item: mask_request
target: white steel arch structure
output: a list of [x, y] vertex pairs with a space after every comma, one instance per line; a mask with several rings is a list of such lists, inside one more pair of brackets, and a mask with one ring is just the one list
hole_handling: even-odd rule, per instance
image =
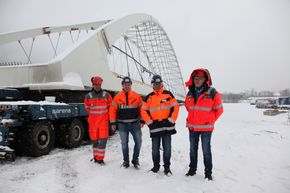
[[[175, 94], [180, 99], [185, 98], [185, 88], [177, 58], [171, 43], [166, 33], [159, 23], [152, 16], [144, 14], [134, 14], [115, 20], [107, 20], [89, 23], [75, 25], [55, 27], [45, 27], [10, 33], [0, 34], [0, 46], [3, 47], [0, 56], [0, 87], [24, 88], [44, 90], [54, 89], [85, 90], [91, 87], [90, 78], [95, 75], [100, 75], [104, 78], [103, 88], [113, 91], [118, 91], [121, 89], [120, 78], [124, 76], [129, 76], [134, 80], [133, 89], [144, 95], [151, 91], [150, 80], [153, 74], [160, 74], [164, 81], [164, 86]], [[10, 58], [8, 50], [14, 51], [16, 47], [22, 50], [22, 56], [18, 55]], [[61, 50], [60, 41], [64, 41], [65, 49]], [[37, 41], [40, 42], [37, 49]], [[38, 54], [42, 57], [33, 56]], [[63, 38], [65, 33], [67, 39]], [[45, 40], [47, 46], [44, 48]], [[10, 49], [4, 47], [8, 45]]]

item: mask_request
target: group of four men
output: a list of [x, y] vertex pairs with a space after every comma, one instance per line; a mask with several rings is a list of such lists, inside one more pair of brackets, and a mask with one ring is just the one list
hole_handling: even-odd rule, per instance
[[[152, 155], [153, 165], [152, 172], [157, 173], [160, 168], [160, 145], [162, 142], [163, 151], [164, 173], [167, 175], [172, 173], [170, 169], [171, 147], [171, 135], [176, 134], [175, 125], [177, 119], [179, 110], [179, 104], [172, 93], [170, 91], [163, 89], [163, 81], [161, 75], [153, 75], [151, 82], [154, 90], [142, 100], [141, 96], [131, 89], [132, 82], [129, 76], [122, 79], [122, 91], [115, 95], [113, 100], [108, 92], [102, 90], [101, 85], [103, 81], [101, 77], [97, 76], [91, 79], [93, 86], [92, 91], [86, 95], [84, 103], [88, 114], [89, 132], [90, 138], [93, 142], [93, 160], [97, 163], [104, 164], [104, 159], [107, 140], [109, 133], [109, 125], [113, 131], [118, 127], [121, 140], [123, 157], [123, 162], [122, 166], [126, 168], [130, 166], [128, 142], [129, 134], [131, 132], [135, 144], [134, 149], [133, 157], [131, 162], [135, 168], [139, 168], [139, 157], [142, 141], [142, 134], [141, 129], [145, 123], [149, 127], [152, 144]], [[211, 78], [209, 73], [206, 69], [200, 68], [192, 72], [186, 85], [189, 89], [185, 101], [185, 106], [188, 112], [188, 116], [186, 120], [186, 125], [189, 129], [190, 151], [190, 159], [189, 170], [185, 175], [192, 176], [196, 174], [197, 166], [197, 157], [199, 138], [201, 137], [205, 169], [205, 178], [212, 181], [212, 172], [211, 135], [214, 128], [214, 124], [223, 111], [221, 96], [211, 85]]]

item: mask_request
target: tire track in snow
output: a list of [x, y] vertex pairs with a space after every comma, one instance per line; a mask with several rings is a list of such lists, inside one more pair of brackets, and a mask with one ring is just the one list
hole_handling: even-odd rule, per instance
[[62, 193], [76, 193], [78, 192], [77, 188], [79, 183], [79, 179], [78, 177], [79, 173], [75, 170], [74, 166], [74, 162], [71, 158], [70, 152], [72, 151], [66, 149], [61, 157], [57, 166], [57, 173], [56, 171], [57, 179], [58, 179], [62, 182], [61, 183], [57, 183], [62, 185], [60, 190], [57, 192]]

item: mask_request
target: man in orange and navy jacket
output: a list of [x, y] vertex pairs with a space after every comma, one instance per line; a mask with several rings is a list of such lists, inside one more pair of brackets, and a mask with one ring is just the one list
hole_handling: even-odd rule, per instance
[[185, 102], [185, 106], [188, 112], [188, 116], [186, 120], [186, 124], [189, 130], [190, 146], [190, 159], [189, 170], [186, 174], [186, 176], [192, 176], [196, 174], [197, 167], [198, 153], [198, 149], [199, 137], [201, 137], [202, 146], [205, 169], [205, 178], [212, 181], [212, 164], [211, 141], [211, 136], [214, 129], [214, 125], [216, 121], [220, 116], [223, 112], [223, 108], [222, 104], [221, 95], [217, 92], [215, 88], [211, 87], [212, 83], [211, 77], [208, 70], [201, 68], [198, 69], [194, 70], [191, 74], [188, 82], [186, 82], [186, 86], [189, 87], [189, 91], [186, 97]]
[[122, 81], [122, 91], [117, 94], [114, 98], [111, 105], [110, 110], [110, 124], [112, 125], [112, 129], [116, 131], [116, 127], [118, 124], [119, 134], [121, 139], [123, 158], [123, 162], [122, 166], [126, 168], [130, 167], [129, 160], [129, 150], [128, 146], [129, 138], [129, 132], [132, 134], [135, 145], [134, 146], [134, 150], [132, 162], [135, 168], [139, 168], [139, 157], [142, 141], [142, 133], [140, 127], [143, 127], [144, 121], [140, 120], [140, 111], [142, 104], [142, 99], [140, 95], [135, 92], [131, 90], [132, 82], [130, 77], [124, 77]]
[[107, 139], [109, 135], [109, 107], [112, 101], [111, 95], [107, 91], [102, 90], [101, 86], [103, 81], [102, 77], [96, 76], [91, 79], [93, 87], [92, 91], [87, 94], [84, 101], [85, 107], [88, 114], [89, 134], [90, 138], [93, 142], [93, 160], [97, 163], [103, 165], [104, 163], [105, 151], [106, 147]]
[[141, 113], [143, 119], [150, 129], [150, 136], [152, 140], [152, 156], [154, 167], [150, 170], [156, 174], [160, 168], [160, 144], [162, 140], [163, 150], [164, 172], [167, 175], [172, 174], [170, 169], [171, 147], [171, 135], [176, 134], [175, 126], [175, 122], [178, 116], [179, 109], [179, 105], [175, 98], [171, 92], [163, 89], [163, 83], [162, 79], [160, 75], [153, 75], [151, 82], [153, 85], [153, 89], [154, 91], [147, 95], [143, 103]]

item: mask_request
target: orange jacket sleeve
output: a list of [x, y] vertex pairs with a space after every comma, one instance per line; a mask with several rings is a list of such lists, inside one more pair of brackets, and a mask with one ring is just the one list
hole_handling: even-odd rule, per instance
[[173, 107], [173, 111], [170, 118], [171, 118], [175, 121], [176, 121], [179, 113], [179, 104], [175, 98], [171, 98], [170, 105], [172, 109]]
[[144, 120], [147, 125], [152, 121], [150, 116], [147, 111], [148, 110], [149, 110], [148, 104], [144, 101], [143, 101], [141, 109], [141, 116], [143, 120]]
[[188, 105], [189, 101], [189, 97], [191, 96], [186, 96], [184, 103], [184, 105], [187, 111], [188, 111], [188, 107], [189, 103]]
[[108, 102], [108, 106], [109, 108], [112, 102], [112, 98], [110, 93], [108, 93], [108, 97], [107, 98]]
[[221, 96], [219, 93], [217, 93], [214, 98], [214, 104], [213, 109], [215, 112], [215, 121], [218, 119], [223, 112], [223, 108]]
[[142, 107], [143, 101], [141, 96], [139, 95], [138, 99], [138, 103], [139, 115], [140, 121], [143, 122], [144, 121], [141, 114]]
[[113, 124], [117, 122], [117, 118], [118, 102], [118, 95], [116, 95], [113, 99], [111, 104], [110, 107], [109, 111], [110, 117], [110, 123]]

